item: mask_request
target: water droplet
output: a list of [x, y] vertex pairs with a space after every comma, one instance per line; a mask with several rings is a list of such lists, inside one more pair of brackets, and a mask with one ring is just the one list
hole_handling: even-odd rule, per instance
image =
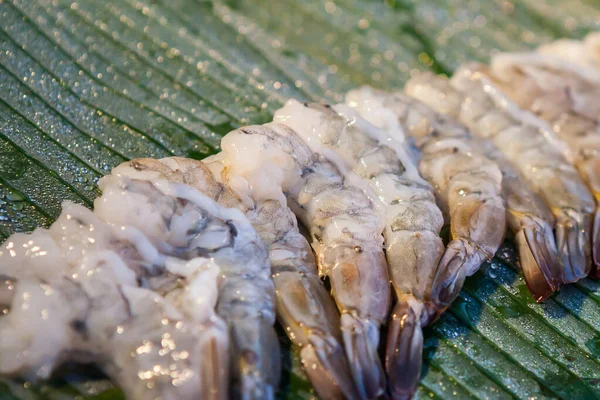
[[506, 318], [516, 318], [520, 316], [521, 316], [522, 312], [521, 307], [516, 304], [509, 306], [501, 306], [497, 307], [497, 310]]
[[24, 171], [27, 167], [26, 163], [19, 155], [14, 152], [0, 152], [0, 177], [11, 180], [19, 177]]
[[457, 299], [452, 307], [453, 310], [460, 319], [464, 323], [469, 326], [475, 326], [474, 319], [469, 313], [468, 308], [468, 303], [461, 299]]
[[586, 347], [596, 356], [600, 356], [600, 336], [595, 336], [595, 337], [586, 341]]
[[21, 193], [20, 193], [16, 191], [12, 190], [9, 189], [9, 191], [6, 196], [7, 200], [11, 202], [20, 202], [26, 199], [25, 198]]

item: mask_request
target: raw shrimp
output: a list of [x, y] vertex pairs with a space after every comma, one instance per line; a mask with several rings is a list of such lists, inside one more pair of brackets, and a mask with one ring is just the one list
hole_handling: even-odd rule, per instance
[[585, 37], [583, 41], [568, 39], [561, 39], [541, 46], [535, 51], [540, 54], [554, 56], [582, 66], [594, 68], [600, 68], [600, 32], [591, 32]]
[[[555, 216], [555, 236], [559, 258], [563, 264], [559, 282], [570, 283], [587, 276], [591, 268], [590, 245], [590, 235], [595, 201], [570, 161], [570, 152], [566, 144], [557, 139], [549, 126], [532, 114], [521, 109], [498, 90], [486, 76], [484, 67], [478, 64], [470, 64], [461, 68], [450, 81], [451, 85], [444, 84], [443, 78], [431, 77], [431, 83], [412, 86], [408, 92], [436, 109], [455, 117], [465, 124], [478, 136], [490, 139], [535, 191], [540, 194]], [[428, 80], [426, 75], [422, 81]]]
[[530, 110], [541, 118], [549, 122], [557, 135], [568, 144], [572, 152], [575, 165], [596, 199], [596, 208], [592, 240], [592, 250], [596, 274], [600, 273], [600, 210], [599, 206], [600, 202], [600, 125], [598, 121], [600, 114], [597, 98], [600, 94], [600, 73], [596, 74], [552, 57], [531, 53], [526, 54], [501, 54], [494, 57], [491, 64], [494, 82], [506, 93], [522, 107]]
[[[543, 201], [520, 177], [518, 173], [490, 141], [472, 136], [467, 128], [448, 116], [438, 113], [415, 98], [398, 92], [389, 94], [368, 88], [364, 88], [347, 94], [347, 101], [367, 116], [371, 116], [375, 123], [402, 136], [402, 128], [414, 139], [417, 147], [421, 152], [420, 168], [425, 178], [433, 184], [441, 207], [452, 228], [453, 240], [460, 240], [456, 233], [463, 232], [462, 240], [468, 243], [480, 243], [480, 248], [485, 250], [482, 255], [495, 253], [502, 240], [501, 230], [488, 229], [489, 226], [501, 226], [502, 221], [492, 222], [498, 215], [498, 168], [502, 175], [501, 195], [504, 200], [508, 225], [515, 234], [521, 258], [525, 279], [536, 299], [545, 298], [557, 288], [556, 277], [560, 271], [552, 229], [554, 217]], [[426, 73], [423, 77], [410, 79], [405, 88], [409, 93], [442, 79]], [[460, 194], [467, 187], [474, 188], [470, 195], [481, 206], [468, 209]], [[467, 265], [464, 269], [471, 274], [477, 267], [477, 256], [472, 266]], [[460, 218], [458, 211], [464, 207], [470, 218]], [[452, 207], [455, 211], [450, 214], [449, 199], [454, 199]], [[460, 196], [450, 195], [449, 190], [457, 190]], [[443, 93], [451, 92], [455, 90], [450, 87]], [[468, 225], [480, 229], [467, 229]], [[448, 83], [440, 80], [439, 85]], [[473, 209], [482, 211], [473, 213]]]
[[[185, 260], [197, 257], [210, 257], [220, 265], [219, 294], [217, 312], [229, 325], [231, 356], [230, 363], [233, 381], [233, 395], [246, 399], [262, 399], [273, 398], [278, 386], [280, 371], [280, 359], [277, 337], [273, 326], [275, 317], [275, 295], [266, 247], [244, 214], [239, 209], [222, 207], [189, 185], [166, 179], [160, 172], [146, 167], [151, 162], [147, 160], [126, 162], [115, 168], [111, 176], [103, 178], [99, 183], [104, 195], [95, 202], [96, 212], [105, 219], [117, 225], [128, 223], [130, 227], [146, 231], [153, 244], [163, 253]], [[182, 275], [186, 273], [186, 264], [179, 263], [165, 264], [175, 274]], [[225, 204], [231, 206], [233, 201], [231, 193], [224, 193]], [[123, 189], [135, 191], [133, 196], [122, 196]], [[207, 188], [209, 194], [217, 188]]]
[[0, 373], [34, 379], [45, 379], [61, 361], [96, 362], [124, 391], [127, 397], [133, 399], [161, 398], [168, 399], [225, 399], [227, 395], [227, 359], [228, 343], [225, 323], [214, 314], [219, 267], [208, 259], [190, 259], [189, 274], [178, 283], [182, 289], [170, 291], [171, 298], [190, 297], [203, 302], [179, 309], [168, 299], [151, 290], [137, 287], [152, 265], [144, 255], [152, 255], [152, 247], [142, 233], [138, 231], [134, 243], [119, 238], [114, 229], [82, 206], [64, 203], [62, 214], [49, 230], [39, 229], [29, 235], [15, 234], [8, 239], [0, 251], [0, 272], [6, 278], [1, 299], [9, 312], [0, 319], [0, 328], [4, 334], [0, 338]]
[[[511, 98], [519, 105], [531, 110], [536, 114], [555, 119], [567, 112], [590, 119], [595, 120], [600, 112], [600, 107], [596, 100], [600, 93], [600, 71], [575, 64], [553, 56], [534, 53], [501, 53], [494, 56], [490, 65], [491, 75], [487, 75], [502, 89], [507, 91]], [[516, 79], [523, 85], [522, 90], [516, 91], [512, 85], [517, 83], [509, 79]]]
[[427, 324], [439, 311], [436, 299], [429, 297], [432, 283], [437, 273], [436, 268], [444, 249], [439, 233], [443, 224], [442, 213], [436, 205], [432, 187], [419, 176], [415, 166], [400, 144], [388, 138], [385, 133], [358, 116], [357, 112], [342, 105], [335, 106], [301, 103], [291, 99], [284, 107], [276, 112], [274, 120], [283, 123], [295, 130], [316, 153], [324, 155], [351, 179], [376, 205], [385, 224], [383, 231], [390, 276], [397, 295], [398, 301], [392, 313], [386, 348], [386, 365], [393, 396], [398, 398], [410, 395], [415, 389], [420, 375], [423, 339], [421, 326]]
[[232, 179], [223, 168], [223, 164], [219, 160], [220, 155], [205, 160], [206, 164], [202, 162], [189, 159], [174, 157], [159, 160], [149, 159], [138, 159], [133, 161], [137, 170], [142, 170], [148, 173], [157, 172], [168, 181], [185, 183], [195, 188], [221, 204], [239, 209], [245, 212], [251, 223], [269, 250], [272, 274], [277, 296], [277, 317], [292, 341], [302, 348], [301, 355], [307, 374], [319, 396], [324, 399], [356, 398], [356, 393], [342, 347], [338, 344], [340, 339], [339, 314], [334, 303], [317, 275], [315, 262], [310, 246], [298, 229], [295, 216], [288, 207], [277, 200], [251, 201], [246, 206], [228, 186], [217, 181]]
[[341, 314], [340, 321], [344, 346], [355, 383], [364, 397], [373, 398], [383, 393], [385, 386], [385, 379], [377, 353], [380, 325], [387, 316], [390, 300], [389, 281], [382, 246], [382, 225], [372, 203], [360, 190], [345, 183], [344, 178], [334, 166], [312, 152], [297, 134], [286, 126], [278, 124], [261, 125], [241, 128], [226, 135], [222, 141], [223, 156], [222, 161], [229, 177], [241, 177], [245, 179], [230, 179], [228, 183], [240, 193], [248, 193], [247, 198], [253, 198], [257, 201], [275, 199], [281, 202], [287, 201], [290, 207], [309, 229], [312, 237], [320, 275], [329, 277], [333, 295]]

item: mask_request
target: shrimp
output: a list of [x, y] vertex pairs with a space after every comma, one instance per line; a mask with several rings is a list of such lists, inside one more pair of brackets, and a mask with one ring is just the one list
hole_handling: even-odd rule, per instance
[[569, 62], [572, 62], [585, 67], [596, 68], [600, 68], [600, 32], [591, 32], [585, 37], [583, 41], [568, 39], [561, 39], [541, 46], [536, 49], [536, 52], [543, 55], [549, 55], [560, 58]]
[[341, 315], [340, 321], [342, 339], [354, 381], [362, 397], [374, 398], [382, 394], [385, 388], [385, 377], [378, 357], [379, 327], [387, 316], [390, 300], [389, 280], [382, 248], [381, 223], [372, 203], [360, 190], [347, 184], [341, 174], [332, 164], [313, 152], [294, 131], [281, 124], [272, 123], [267, 125], [244, 127], [229, 133], [222, 140], [223, 160], [228, 176], [245, 178], [229, 180], [229, 184], [240, 192], [250, 193], [255, 200], [277, 199], [282, 202], [287, 201], [289, 206], [310, 231], [320, 276], [328, 276], [332, 293]]
[[456, 118], [467, 125], [475, 135], [489, 139], [519, 172], [521, 176], [544, 200], [555, 216], [555, 237], [559, 259], [562, 264], [560, 283], [574, 282], [588, 275], [591, 267], [590, 246], [590, 234], [594, 201], [589, 191], [570, 161], [570, 152], [565, 144], [557, 139], [549, 126], [533, 115], [521, 109], [499, 91], [491, 81], [485, 77], [483, 65], [470, 64], [463, 67], [454, 75], [448, 86], [442, 78], [431, 77], [433, 84], [414, 85], [408, 92], [431, 106]]
[[[559, 271], [558, 258], [552, 231], [554, 217], [543, 201], [521, 178], [518, 173], [492, 143], [484, 139], [473, 137], [466, 127], [448, 116], [438, 113], [415, 98], [398, 92], [389, 94], [365, 88], [347, 94], [347, 101], [368, 117], [388, 111], [389, 117], [374, 119], [375, 123], [388, 130], [402, 134], [398, 124], [413, 138], [422, 155], [420, 169], [426, 179], [434, 185], [437, 197], [446, 219], [452, 226], [453, 240], [457, 240], [456, 232], [467, 232], [462, 240], [471, 243], [480, 243], [480, 248], [487, 249], [483, 254], [494, 254], [503, 239], [497, 230], [483, 229], [494, 224], [501, 227], [502, 221], [492, 222], [498, 212], [498, 169], [501, 174], [501, 196], [504, 201], [508, 226], [515, 234], [525, 279], [535, 298], [539, 300], [547, 297], [557, 288], [556, 277]], [[457, 199], [452, 206], [456, 210], [466, 206], [459, 196], [450, 196], [448, 189], [464, 190], [465, 187], [478, 188], [470, 194], [474, 199], [478, 199], [485, 212], [479, 213], [488, 216], [486, 221], [474, 214], [468, 219], [450, 213], [449, 198]], [[423, 77], [411, 79], [406, 86], [406, 92], [420, 91], [424, 86], [441, 79], [426, 73]], [[480, 227], [479, 231], [459, 226], [466, 223]], [[479, 266], [475, 264], [465, 269], [473, 271]], [[453, 93], [451, 87], [443, 93]], [[460, 181], [472, 182], [467, 186]], [[439, 85], [448, 83], [440, 80]]]
[[[148, 230], [150, 239], [162, 252], [184, 260], [200, 256], [213, 258], [220, 266], [219, 296], [216, 310], [218, 315], [226, 321], [229, 327], [231, 354], [230, 365], [233, 382], [232, 395], [246, 399], [264, 399], [273, 398], [278, 386], [280, 371], [279, 347], [273, 324], [275, 319], [275, 294], [266, 247], [244, 214], [238, 209], [221, 206], [186, 183], [179, 183], [171, 172], [168, 179], [160, 173], [160, 168], [148, 168], [161, 162], [143, 159], [130, 161], [114, 168], [111, 176], [102, 179], [99, 183], [104, 195], [95, 205], [96, 211], [106, 219], [119, 226], [125, 219], [133, 228]], [[122, 188], [141, 186], [137, 191], [137, 196], [128, 201], [120, 195]], [[232, 193], [220, 192], [226, 205], [231, 206], [234, 200]], [[171, 269], [180, 274], [185, 274], [184, 265], [173, 265]], [[207, 186], [207, 193], [219, 193], [216, 182], [211, 186]], [[207, 179], [196, 176], [194, 182], [208, 183]], [[163, 163], [166, 167], [178, 160], [170, 160]], [[173, 198], [173, 205], [162, 203]]]
[[432, 187], [420, 177], [412, 161], [403, 148], [383, 132], [364, 120], [353, 110], [342, 105], [332, 106], [302, 103], [290, 99], [284, 107], [276, 112], [274, 120], [283, 123], [295, 130], [307, 143], [315, 153], [324, 155], [342, 171], [376, 204], [385, 226], [383, 231], [390, 276], [397, 295], [398, 302], [392, 311], [386, 349], [386, 367], [394, 398], [403, 398], [412, 394], [417, 385], [421, 369], [423, 338], [421, 327], [429, 323], [439, 311], [439, 306], [431, 295], [433, 282], [439, 273], [436, 269], [444, 248], [439, 233], [443, 224], [442, 213], [436, 205]]
[[[31, 234], [16, 234], [10, 237], [0, 251], [0, 269], [5, 279], [2, 300], [9, 312], [0, 319], [0, 328], [4, 334], [0, 339], [0, 373], [34, 379], [46, 379], [57, 365], [64, 361], [95, 362], [122, 388], [129, 399], [159, 398], [170, 399], [227, 399], [227, 367], [228, 340], [225, 323], [214, 314], [219, 267], [210, 259], [196, 258], [187, 263], [188, 274], [165, 297], [150, 289], [138, 286], [146, 277], [170, 274], [166, 270], [150, 272], [154, 267], [150, 260], [157, 253], [141, 231], [136, 232], [135, 241], [129, 241], [122, 236], [134, 231], [127, 226], [115, 229], [84, 207], [65, 202], [62, 214], [49, 230], [38, 229]], [[191, 299], [196, 301], [179, 309], [180, 299]], [[156, 256], [169, 264], [175, 261]]]
[[[595, 100], [600, 93], [600, 71], [575, 64], [550, 55], [545, 55], [533, 53], [501, 53], [492, 57], [488, 77], [515, 101], [519, 105], [546, 119], [551, 119], [553, 123], [558, 117], [567, 112], [577, 115], [574, 119], [583, 118], [594, 120], [600, 112], [600, 108]], [[526, 85], [522, 91], [517, 91], [511, 86], [516, 82], [509, 82], [510, 78], [518, 79], [519, 83]], [[557, 121], [562, 124], [582, 121]], [[586, 121], [586, 128], [595, 128]], [[560, 136], [560, 130], [556, 128], [556, 134]]]
[[548, 56], [533, 53], [529, 54], [501, 54], [493, 58], [491, 65], [492, 79], [520, 106], [530, 110], [539, 117], [549, 122], [557, 136], [568, 144], [572, 152], [575, 166], [593, 194], [596, 202], [596, 207], [592, 240], [592, 252], [596, 275], [600, 274], [600, 125], [598, 120], [600, 111], [597, 105], [597, 98], [600, 93], [600, 73], [595, 74], [591, 71]]
[[[339, 313], [316, 272], [315, 261], [309, 244], [299, 231], [295, 216], [287, 206], [276, 200], [251, 201], [247, 204], [228, 186], [218, 181], [236, 180], [228, 174], [219, 158], [222, 154], [207, 159], [203, 162], [182, 158], [172, 157], [159, 160], [149, 159], [138, 159], [133, 161], [138, 169], [148, 173], [157, 172], [168, 181], [185, 183], [201, 191], [210, 198], [230, 208], [237, 208], [244, 212], [269, 250], [272, 275], [277, 297], [276, 307], [278, 319], [293, 343], [301, 347], [301, 356], [305, 370], [319, 396], [324, 399], [357, 398], [343, 349], [340, 345]], [[270, 357], [267, 351], [263, 356]]]

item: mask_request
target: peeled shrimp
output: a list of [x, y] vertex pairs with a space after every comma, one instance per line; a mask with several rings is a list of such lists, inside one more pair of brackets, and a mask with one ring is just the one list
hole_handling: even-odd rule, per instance
[[[220, 265], [219, 296], [216, 311], [229, 325], [231, 354], [230, 363], [233, 381], [232, 394], [245, 399], [262, 399], [273, 398], [278, 386], [280, 371], [279, 347], [274, 327], [275, 311], [274, 306], [275, 296], [267, 250], [264, 244], [244, 214], [239, 209], [222, 207], [186, 183], [174, 178], [174, 172], [165, 177], [161, 172], [160, 161], [141, 159], [124, 163], [114, 169], [111, 176], [102, 179], [99, 184], [105, 194], [95, 205], [97, 213], [115, 224], [121, 224], [123, 219], [135, 228], [148, 230], [151, 241], [162, 251], [185, 260], [199, 256], [212, 258]], [[145, 186], [146, 196], [134, 198], [129, 201], [120, 197], [120, 189], [133, 185]], [[221, 191], [224, 202], [228, 207], [234, 202], [233, 194]], [[172, 266], [176, 273], [185, 274], [185, 266]], [[168, 195], [165, 200], [151, 195], [154, 191]], [[207, 193], [215, 195], [216, 183], [213, 187], [206, 185]], [[188, 181], [207, 183], [203, 177], [194, 177]], [[164, 162], [166, 170], [168, 165], [178, 163], [175, 158]], [[162, 203], [169, 199], [175, 200], [173, 206]]]
[[443, 216], [436, 205], [432, 187], [421, 178], [411, 160], [401, 145], [386, 137], [384, 133], [364, 120], [353, 110], [341, 105], [331, 107], [314, 104], [300, 103], [291, 99], [284, 107], [276, 112], [274, 120], [292, 128], [304, 139], [314, 152], [325, 156], [349, 177], [349, 181], [364, 191], [372, 200], [378, 209], [385, 226], [383, 231], [390, 276], [397, 295], [398, 301], [392, 313], [386, 349], [386, 367], [389, 377], [393, 396], [397, 398], [409, 395], [414, 391], [420, 375], [423, 339], [421, 326], [431, 320], [438, 310], [435, 300], [428, 295], [444, 248], [439, 233], [443, 224]]
[[521, 109], [503, 94], [498, 89], [486, 76], [484, 67], [477, 64], [470, 64], [460, 68], [447, 86], [442, 78], [433, 78], [430, 84], [414, 85], [408, 92], [431, 106], [456, 118], [467, 125], [475, 135], [491, 140], [504, 156], [519, 172], [522, 177], [544, 200], [555, 216], [555, 236], [559, 258], [562, 264], [561, 276], [557, 278], [562, 283], [574, 282], [586, 276], [591, 268], [590, 245], [590, 235], [594, 205], [594, 200], [584, 183], [570, 161], [570, 152], [567, 146], [556, 138], [550, 127], [533, 115]]
[[562, 39], [540, 46], [535, 52], [545, 55], [551, 55], [582, 66], [594, 68], [600, 68], [600, 32], [592, 32], [587, 35], [583, 41], [568, 39]]
[[[229, 176], [219, 158], [222, 154], [202, 162], [189, 159], [174, 157], [159, 160], [149, 159], [134, 160], [137, 169], [150, 173], [157, 172], [168, 181], [185, 183], [197, 189], [221, 204], [240, 209], [244, 212], [269, 250], [271, 269], [277, 297], [277, 317], [293, 343], [301, 347], [301, 357], [307, 374], [319, 396], [324, 399], [356, 398], [356, 394], [343, 349], [339, 343], [340, 337], [339, 314], [332, 299], [317, 275], [315, 263], [310, 246], [298, 229], [295, 216], [288, 207], [277, 200], [264, 200], [257, 202], [248, 197], [249, 203], [245, 204], [230, 187], [220, 182], [236, 178]], [[267, 351], [261, 357], [272, 357]]]
[[238, 193], [248, 193], [241, 198], [253, 198], [258, 202], [272, 198], [286, 203], [310, 230], [320, 275], [328, 277], [341, 317], [340, 321], [342, 338], [354, 381], [363, 397], [373, 398], [383, 393], [385, 386], [385, 380], [377, 352], [380, 325], [387, 316], [390, 300], [389, 281], [382, 246], [382, 225], [372, 203], [359, 189], [348, 185], [338, 170], [331, 164], [311, 151], [299, 136], [286, 126], [277, 124], [241, 128], [226, 135], [222, 141], [223, 155], [221, 159], [230, 178], [228, 182]]
[[[210, 259], [194, 258], [186, 262], [187, 275], [180, 277], [178, 284], [165, 291], [164, 296], [138, 285], [146, 279], [157, 279], [162, 275], [169, 281], [171, 273], [161, 267], [177, 261], [159, 255], [144, 233], [126, 226], [112, 227], [81, 206], [65, 202], [62, 214], [49, 230], [38, 229], [29, 235], [15, 234], [8, 239], [0, 251], [0, 270], [7, 284], [3, 287], [2, 300], [8, 311], [0, 320], [3, 335], [0, 339], [0, 373], [34, 379], [45, 379], [61, 361], [95, 362], [122, 388], [129, 399], [159, 398], [170, 399], [227, 399], [227, 361], [228, 341], [225, 323], [213, 313], [216, 301], [218, 266]], [[161, 268], [150, 261], [159, 261]]]
[[600, 94], [600, 73], [595, 74], [585, 68], [581, 68], [552, 57], [532, 53], [530, 54], [501, 54], [494, 57], [491, 66], [494, 81], [514, 100], [522, 107], [530, 110], [541, 118], [549, 122], [557, 136], [570, 146], [575, 165], [594, 196], [596, 204], [592, 242], [592, 251], [597, 274], [599, 273], [600, 259], [600, 127], [598, 119], [600, 115], [597, 99]]
[[[501, 172], [501, 195], [504, 201], [508, 225], [516, 237], [525, 279], [536, 299], [545, 298], [557, 288], [555, 278], [560, 270], [552, 230], [554, 218], [550, 210], [536, 193], [532, 191], [506, 159], [490, 141], [472, 136], [467, 128], [450, 117], [438, 113], [415, 98], [401, 93], [388, 94], [365, 88], [348, 94], [348, 101], [367, 115], [372, 115], [371, 109], [387, 110], [393, 117], [376, 123], [396, 132], [394, 125], [399, 123], [414, 140], [417, 147], [421, 152], [420, 168], [425, 177], [434, 185], [440, 206], [452, 228], [453, 240], [457, 239], [457, 232], [463, 232], [463, 242], [486, 244], [480, 249], [487, 249], [482, 255], [495, 253], [502, 240], [501, 230], [488, 229], [489, 226], [501, 226], [501, 221], [493, 222], [489, 220], [498, 217], [498, 175], [496, 168]], [[485, 211], [471, 214], [470, 219], [453, 217], [449, 211], [449, 199], [454, 198], [453, 208], [458, 209], [468, 206], [459, 196], [450, 196], [447, 190], [452, 187], [464, 193], [466, 187], [475, 188], [470, 195], [479, 201]], [[439, 83], [446, 93], [455, 91], [451, 87], [445, 88], [446, 81], [425, 73], [422, 77], [410, 79], [405, 88], [409, 92], [422, 90], [424, 86]], [[472, 266], [468, 266], [464, 269], [472, 273], [478, 266], [476, 261]], [[461, 226], [466, 224], [479, 227], [479, 231]], [[487, 215], [486, 219], [481, 219], [478, 215]], [[467, 186], [460, 180], [472, 183]]]

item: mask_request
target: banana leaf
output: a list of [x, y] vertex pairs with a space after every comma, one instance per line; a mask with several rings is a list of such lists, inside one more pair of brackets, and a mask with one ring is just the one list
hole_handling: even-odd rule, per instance
[[[200, 159], [217, 151], [220, 137], [237, 126], [268, 121], [287, 98], [338, 102], [345, 91], [366, 83], [384, 89], [400, 88], [409, 76], [428, 69], [447, 75], [466, 60], [486, 61], [496, 51], [527, 49], [560, 37], [579, 38], [597, 27], [600, 16], [600, 1], [518, 0], [225, 0], [0, 0], [0, 239], [41, 226], [49, 226], [60, 213], [61, 201], [68, 200], [89, 206], [99, 194], [96, 180], [129, 158], [177, 155]], [[439, 399], [588, 399], [600, 397], [600, 284], [589, 279], [566, 287], [541, 305], [533, 302], [518, 271], [518, 261], [509, 238], [497, 256], [470, 279], [452, 308], [426, 331], [422, 379], [415, 397]], [[2, 380], [0, 399], [120, 399], [124, 395], [97, 371], [66, 365], [46, 384]], [[298, 358], [284, 334], [280, 334], [285, 366], [279, 395], [283, 399], [309, 399], [315, 396], [301, 370]]]

